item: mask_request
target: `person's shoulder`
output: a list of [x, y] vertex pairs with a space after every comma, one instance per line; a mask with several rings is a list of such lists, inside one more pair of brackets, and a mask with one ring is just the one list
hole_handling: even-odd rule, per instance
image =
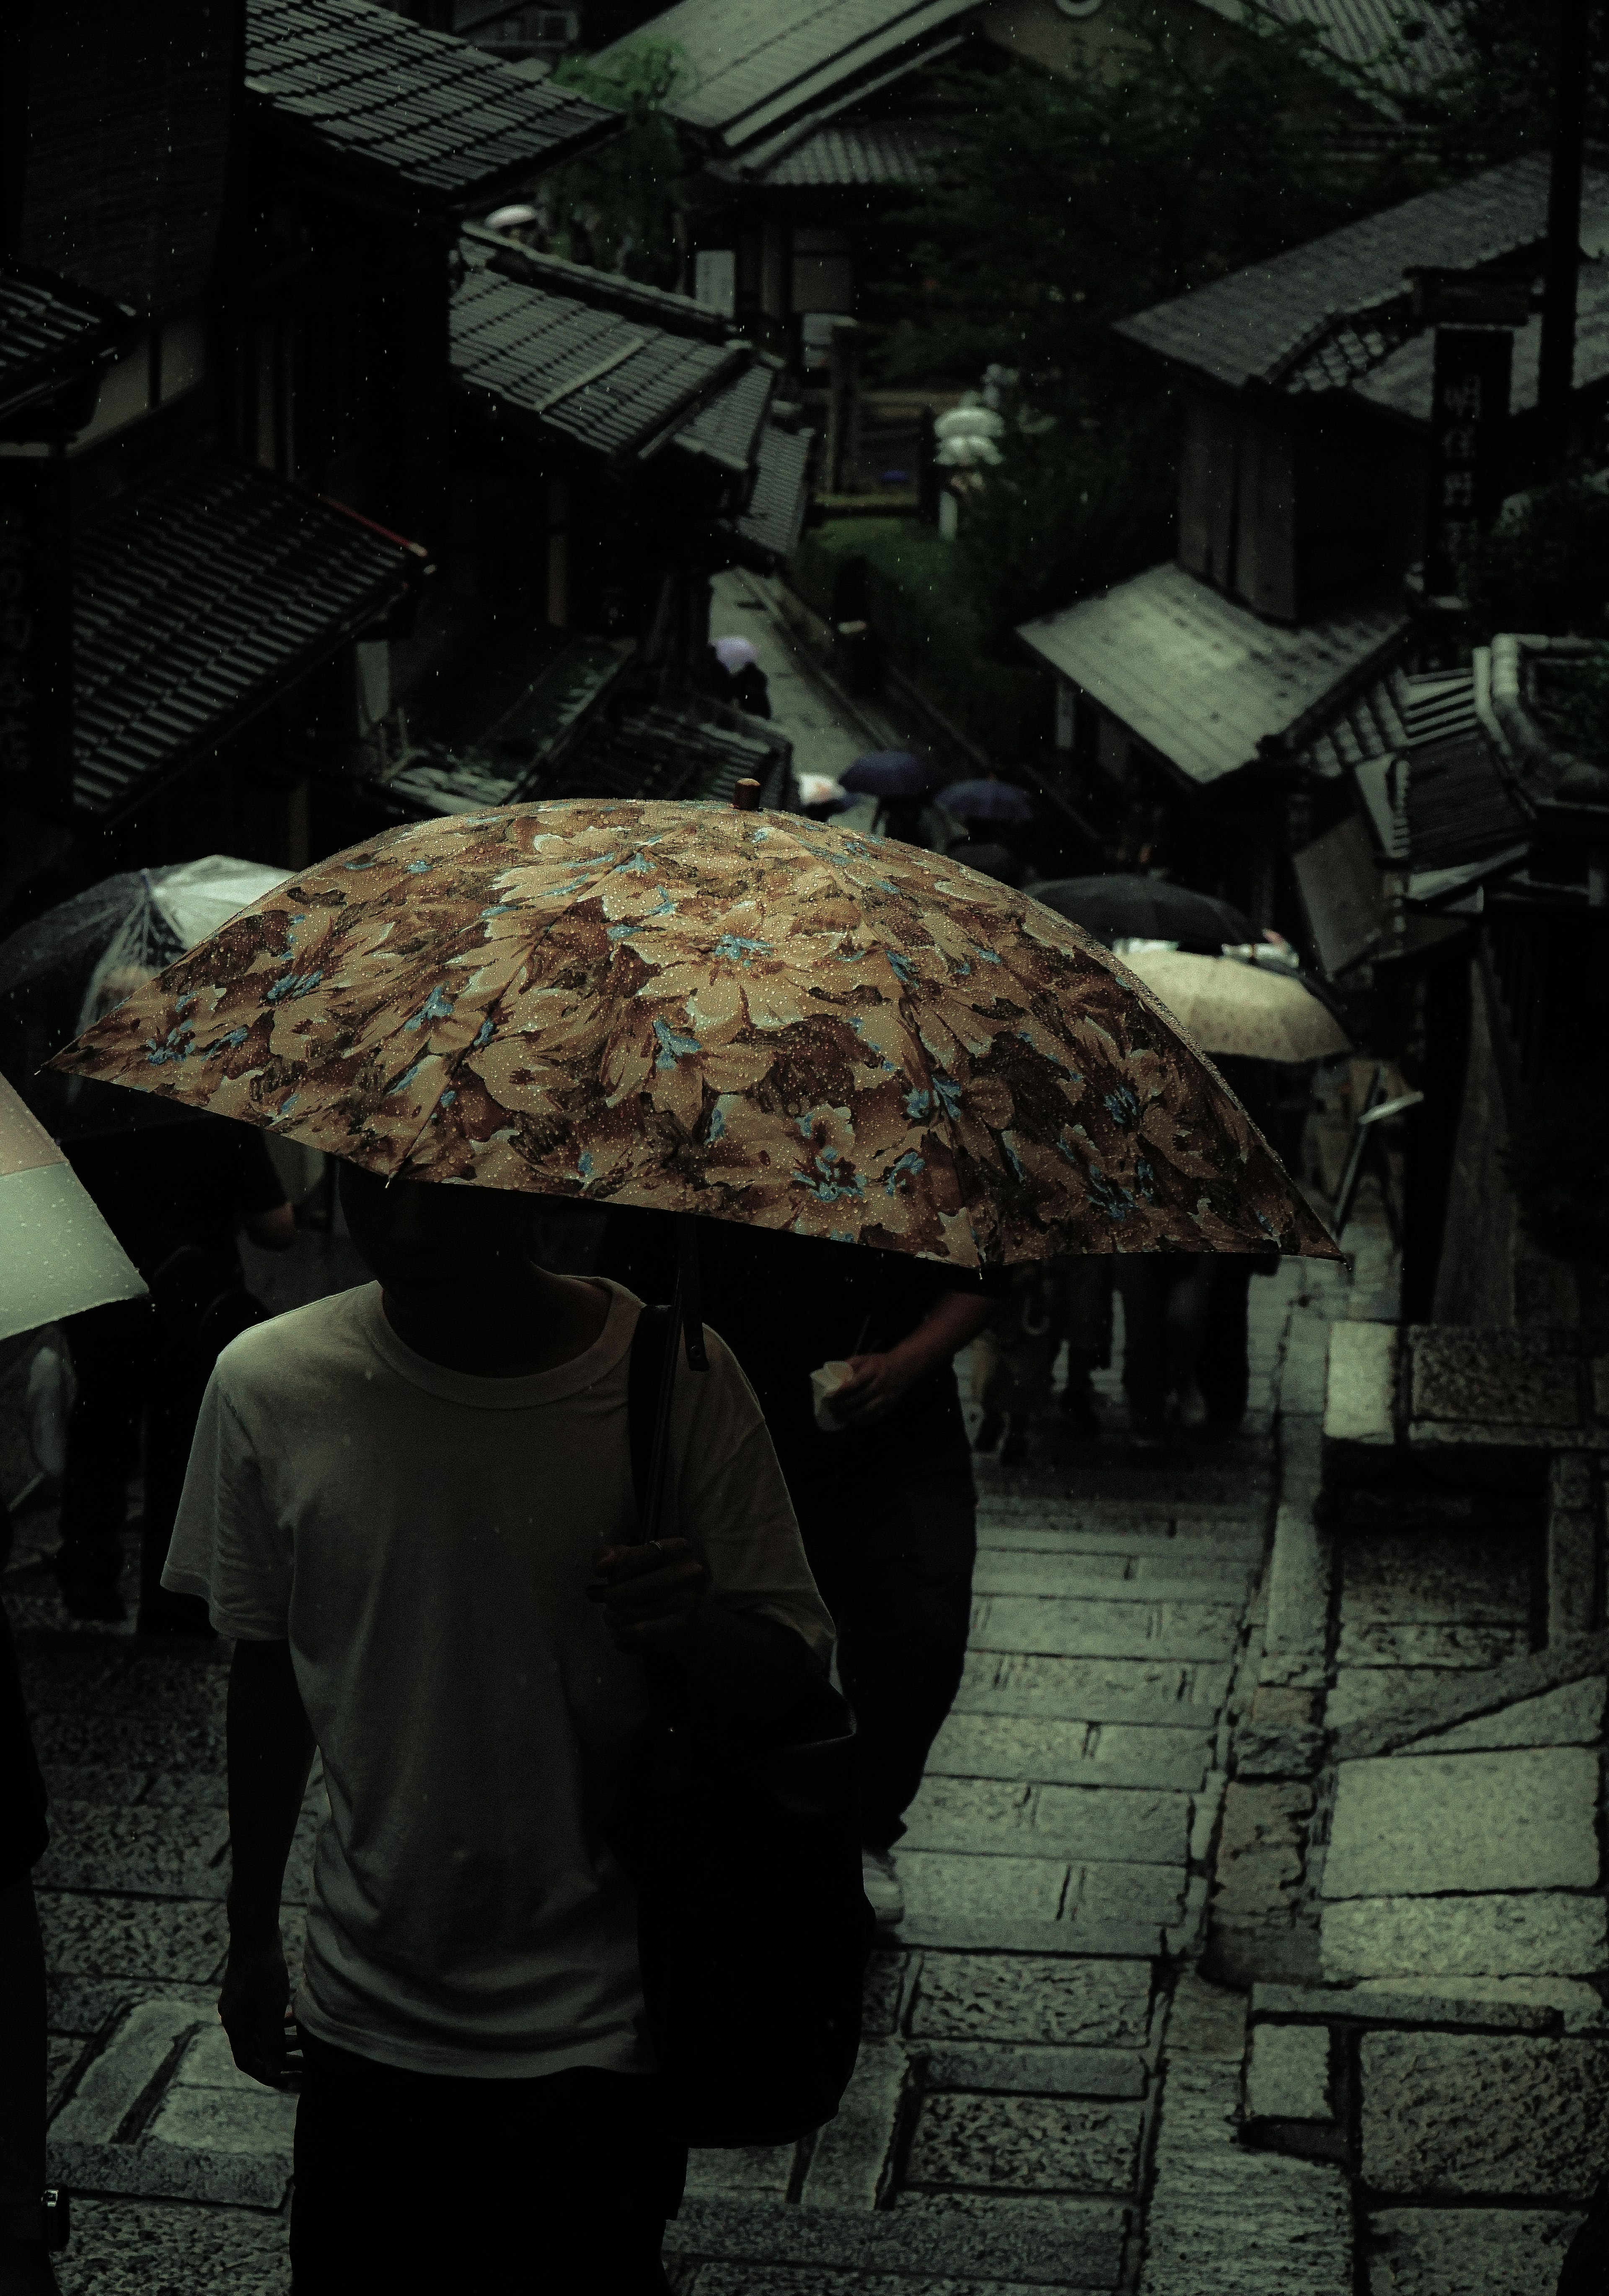
[[364, 1326], [371, 1309], [367, 1296], [374, 1287], [367, 1284], [324, 1297], [250, 1326], [222, 1349], [217, 1361], [217, 1377], [226, 1397], [237, 1405], [274, 1393], [290, 1382], [327, 1378], [338, 1359], [359, 1354], [365, 1349]]

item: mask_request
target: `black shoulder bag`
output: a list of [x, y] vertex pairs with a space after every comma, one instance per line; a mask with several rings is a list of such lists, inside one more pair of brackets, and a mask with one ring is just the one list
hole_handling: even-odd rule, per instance
[[[789, 2143], [835, 2116], [857, 2059], [863, 1982], [876, 1923], [862, 1889], [854, 1720], [847, 1702], [823, 1676], [781, 1719], [764, 1724], [703, 1701], [673, 1658], [644, 1654], [651, 1707], [603, 1834], [637, 1890], [639, 1957], [648, 2030], [678, 2138], [692, 2147], [727, 2148]], [[686, 1246], [674, 1307], [644, 1308], [631, 1350], [628, 1413], [634, 1483], [645, 1537], [668, 1529], [669, 1400], [682, 1347], [670, 1348], [670, 1332], [685, 1333], [687, 1367], [707, 1370]]]

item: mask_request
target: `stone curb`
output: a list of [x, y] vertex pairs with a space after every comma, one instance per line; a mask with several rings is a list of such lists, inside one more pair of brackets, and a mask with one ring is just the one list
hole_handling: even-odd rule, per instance
[[1114, 2289], [1120, 2284], [1131, 2207], [1121, 2202], [1067, 2200], [992, 2202], [980, 2195], [971, 2208], [957, 2195], [932, 2202], [916, 2197], [896, 2210], [851, 2211], [753, 2200], [686, 2199], [664, 2235], [666, 2255], [858, 2272], [976, 2277], [1063, 2288]]

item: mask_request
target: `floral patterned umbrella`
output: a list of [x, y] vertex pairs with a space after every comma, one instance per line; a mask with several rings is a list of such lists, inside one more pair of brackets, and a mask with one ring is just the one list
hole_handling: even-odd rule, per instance
[[250, 1121], [379, 1172], [681, 1211], [899, 1250], [968, 1268], [1073, 1252], [1268, 1249], [1335, 1258], [1337, 1250], [1223, 1082], [1154, 996], [1082, 931], [1020, 894], [932, 853], [789, 816], [683, 804], [585, 800], [516, 806], [398, 828], [305, 869], [247, 908], [59, 1055], [54, 1065]]

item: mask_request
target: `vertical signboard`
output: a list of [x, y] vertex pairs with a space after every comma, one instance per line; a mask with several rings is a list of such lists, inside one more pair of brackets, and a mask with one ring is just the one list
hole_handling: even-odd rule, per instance
[[1445, 597], [1457, 593], [1457, 554], [1472, 536], [1487, 531], [1497, 518], [1504, 496], [1506, 426], [1509, 411], [1513, 335], [1504, 328], [1439, 326], [1435, 332], [1433, 380], [1431, 479], [1424, 553], [1424, 578], [1427, 595]]
[[59, 820], [70, 815], [72, 803], [71, 690], [71, 602], [62, 466], [33, 456], [0, 456], [0, 807], [21, 807]]

